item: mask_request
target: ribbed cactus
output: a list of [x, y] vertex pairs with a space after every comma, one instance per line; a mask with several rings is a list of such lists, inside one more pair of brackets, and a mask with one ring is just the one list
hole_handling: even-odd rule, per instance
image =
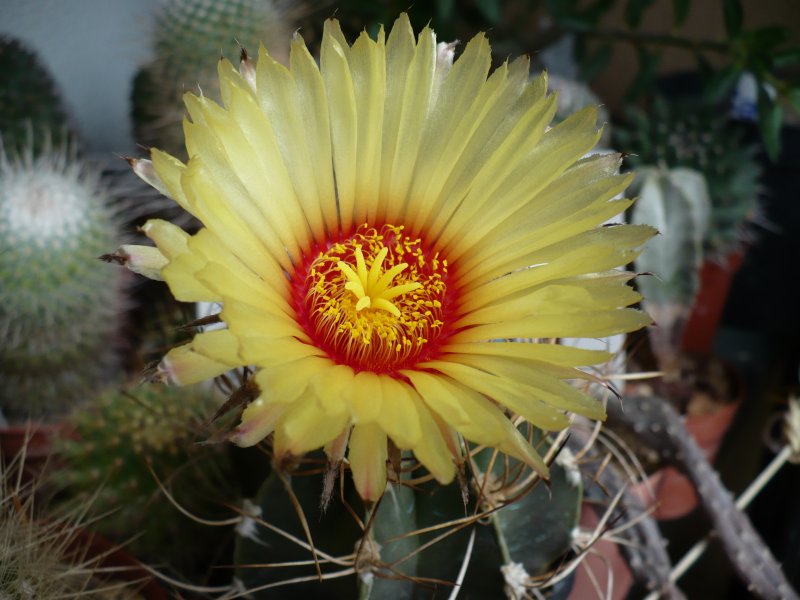
[[181, 388], [149, 384], [125, 390], [110, 390], [70, 415], [68, 422], [72, 434], [56, 443], [56, 455], [63, 465], [54, 475], [54, 479], [75, 499], [93, 498], [93, 513], [106, 515], [93, 526], [111, 538], [121, 541], [136, 537], [129, 547], [140, 557], [190, 561], [205, 553], [201, 544], [187, 545], [186, 539], [206, 539], [216, 531], [198, 526], [180, 513], [162, 493], [150, 468], [179, 501], [195, 512], [208, 515], [219, 507], [217, 498], [227, 498], [230, 486], [224, 485], [227, 456], [222, 446], [197, 445], [204, 439], [203, 423], [215, 410], [217, 400], [208, 388]]
[[[135, 138], [146, 146], [156, 146], [177, 156], [185, 154], [182, 126], [184, 111], [182, 96], [187, 91], [197, 92], [198, 88], [207, 96], [219, 100], [217, 65], [220, 54], [230, 57], [239, 56], [240, 46], [255, 54], [262, 42], [269, 50], [288, 49], [288, 41], [293, 28], [287, 17], [287, 9], [277, 0], [165, 0], [157, 17], [153, 35], [154, 59], [140, 70], [135, 79], [132, 100]], [[274, 56], [279, 60], [286, 59], [279, 53]]]
[[[248, 566], [311, 560], [311, 551], [302, 545], [306, 538], [282, 477], [273, 473], [259, 492], [255, 511], [263, 522], [251, 521], [239, 527], [235, 559], [239, 567], [237, 577], [256, 598], [312, 597], [378, 599], [382, 598], [409, 599], [448, 596], [469, 552], [469, 567], [460, 592], [466, 597], [501, 598], [506, 588], [521, 589], [542, 582], [569, 557], [583, 496], [581, 477], [567, 451], [551, 469], [551, 479], [546, 485], [519, 464], [500, 455], [492, 464], [493, 453], [486, 449], [474, 457], [476, 476], [470, 477], [468, 466], [462, 488], [458, 483], [445, 487], [425, 479], [421, 469], [407, 471], [414, 463], [408, 456], [402, 460], [404, 485], [391, 485], [378, 505], [368, 510], [362, 523], [370, 528], [367, 534], [339, 499], [339, 487], [326, 511], [319, 508], [321, 478], [312, 474], [314, 465], [307, 465], [306, 473], [286, 478], [305, 515], [325, 581], [316, 581], [314, 562], [274, 568]], [[347, 502], [355, 509], [361, 505], [347, 477], [342, 488]], [[284, 538], [264, 522], [292, 535], [295, 539]], [[309, 580], [285, 585], [278, 583], [306, 576]]]
[[115, 216], [107, 204], [107, 194], [96, 175], [65, 148], [33, 158], [30, 153], [15, 160], [0, 155], [0, 341], [0, 409], [9, 418], [45, 417], [64, 411], [75, 402], [84, 399], [115, 376], [115, 337], [124, 305], [122, 272], [99, 263], [96, 257], [119, 242], [120, 234]]
[[654, 225], [661, 234], [648, 242], [644, 251], [635, 261], [637, 272], [650, 273], [654, 277], [639, 277], [636, 282], [646, 299], [645, 308], [659, 326], [651, 329], [653, 349], [663, 368], [673, 364], [679, 347], [679, 340], [699, 286], [699, 269], [704, 258], [703, 245], [709, 227], [711, 204], [705, 179], [701, 173], [687, 168], [669, 169], [651, 168], [639, 168], [633, 190], [640, 195], [631, 215], [632, 223]]
[[740, 243], [746, 234], [747, 222], [755, 210], [759, 191], [758, 181], [760, 170], [755, 158], [756, 148], [744, 142], [740, 131], [729, 121], [724, 110], [685, 102], [670, 102], [656, 96], [648, 113], [631, 110], [627, 126], [614, 129], [618, 149], [630, 154], [627, 164], [633, 168], [650, 165], [669, 168], [686, 167], [702, 173], [707, 183], [711, 209], [710, 225], [704, 239], [704, 251], [713, 257], [727, 254]]
[[0, 37], [0, 127], [3, 145], [8, 153], [15, 154], [22, 151], [32, 141], [34, 154], [38, 154], [44, 147], [48, 138], [55, 147], [60, 147], [66, 134], [67, 118], [52, 78], [33, 53], [17, 40], [6, 37]]

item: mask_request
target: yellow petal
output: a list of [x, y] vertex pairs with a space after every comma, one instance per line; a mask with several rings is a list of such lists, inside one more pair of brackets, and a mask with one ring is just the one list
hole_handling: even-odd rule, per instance
[[503, 442], [497, 448], [507, 454], [522, 461], [540, 474], [544, 479], [549, 478], [549, 469], [541, 457], [526, 438], [516, 429], [510, 421], [507, 421], [507, 434]]
[[557, 314], [537, 315], [515, 320], [469, 328], [455, 334], [451, 338], [452, 343], [489, 341], [495, 339], [518, 338], [539, 338], [574, 337], [579, 338], [602, 337], [634, 331], [652, 323], [652, 319], [647, 314], [635, 309], [619, 309], [607, 311], [591, 311]]
[[382, 395], [382, 390], [378, 374], [368, 371], [363, 371], [356, 374], [353, 383], [352, 388], [348, 390], [349, 402], [350, 411], [352, 415], [354, 423], [370, 423], [376, 420], [381, 412], [383, 402]]
[[417, 412], [419, 416], [422, 434], [417, 444], [413, 446], [414, 455], [441, 484], [449, 484], [456, 475], [456, 465], [451, 452], [436, 421], [430, 411], [421, 399], [412, 396], [417, 408]]
[[552, 406], [532, 397], [523, 386], [484, 371], [444, 360], [426, 362], [419, 366], [436, 369], [478, 392], [509, 408], [540, 428], [548, 430], [559, 430], [564, 428], [570, 423], [565, 415]]
[[313, 379], [330, 365], [329, 361], [314, 356], [297, 360], [287, 364], [269, 368], [263, 368], [256, 373], [255, 378], [263, 396], [271, 401], [286, 403], [291, 403], [297, 400], [306, 390]]
[[367, 501], [377, 501], [383, 493], [387, 481], [386, 462], [388, 457], [386, 433], [375, 423], [355, 425], [350, 437], [348, 458], [353, 477], [353, 481], [360, 496]]
[[328, 19], [325, 26], [321, 50], [321, 70], [329, 101], [333, 162], [336, 175], [336, 186], [341, 227], [345, 231], [351, 231], [354, 223], [357, 153], [357, 135], [358, 131], [355, 94], [353, 88], [352, 76], [348, 62], [349, 46], [341, 44], [334, 33], [335, 27]]
[[232, 368], [242, 366], [245, 364], [241, 359], [239, 355], [239, 347], [238, 338], [227, 329], [217, 329], [196, 334], [191, 343], [192, 349], [197, 352], [214, 360], [228, 365]]
[[418, 443], [422, 434], [419, 415], [413, 398], [414, 390], [404, 382], [389, 376], [379, 376], [383, 400], [377, 422], [400, 449], [411, 449]]
[[443, 347], [443, 352], [499, 356], [546, 362], [561, 366], [587, 366], [606, 362], [614, 356], [609, 352], [589, 350], [556, 344], [546, 343], [506, 342], [475, 342], [473, 343], [449, 344]]
[[394, 146], [393, 159], [386, 191], [388, 195], [382, 196], [383, 208], [378, 208], [381, 215], [385, 211], [387, 221], [391, 223], [399, 222], [406, 213], [406, 203], [414, 176], [414, 168], [416, 164], [425, 123], [432, 98], [432, 90], [434, 78], [436, 57], [436, 38], [432, 30], [427, 26], [419, 35], [413, 58], [407, 72], [404, 89], [401, 94], [402, 100], [397, 135], [386, 140], [387, 145]]
[[240, 423], [232, 433], [229, 438], [232, 442], [241, 447], [249, 447], [258, 443], [273, 432], [278, 420], [289, 407], [285, 404], [270, 402], [260, 397], [248, 405], [243, 412]]
[[301, 37], [296, 33], [291, 44], [290, 66], [297, 85], [297, 104], [301, 113], [310, 157], [309, 165], [316, 183], [316, 201], [319, 205], [327, 228], [333, 231], [338, 225], [338, 214], [332, 168], [332, 151], [328, 103], [323, 80], [316, 62], [309, 52]]
[[222, 362], [215, 360], [195, 351], [190, 343], [172, 349], [163, 357], [158, 366], [158, 378], [172, 385], [189, 385], [214, 378], [230, 370], [230, 366]]
[[291, 405], [291, 406], [282, 416], [276, 428], [275, 443], [275, 453], [278, 458], [287, 453], [296, 456], [300, 456], [309, 451], [322, 447], [339, 436], [348, 425], [349, 415], [344, 410], [336, 414], [331, 414], [321, 409], [318, 400], [311, 395]]
[[503, 440], [505, 433], [501, 420], [506, 420], [501, 411], [494, 406], [478, 393], [443, 375], [438, 375], [412, 370], [407, 370], [401, 372], [409, 378], [423, 400], [439, 417], [469, 440], [482, 444], [493, 446]]
[[363, 32], [351, 48], [350, 63], [358, 123], [357, 128], [356, 157], [357, 173], [354, 192], [359, 201], [355, 205], [355, 215], [356, 223], [374, 221], [377, 216], [380, 186], [380, 175], [384, 109], [384, 101], [386, 90], [386, 64], [384, 34], [381, 27], [377, 42], [372, 40], [367, 33]]
[[133, 272], [144, 276], [154, 280], [163, 280], [161, 273], [161, 269], [168, 263], [168, 259], [164, 255], [157, 247], [134, 245], [123, 245], [114, 253], [124, 261], [124, 266]]

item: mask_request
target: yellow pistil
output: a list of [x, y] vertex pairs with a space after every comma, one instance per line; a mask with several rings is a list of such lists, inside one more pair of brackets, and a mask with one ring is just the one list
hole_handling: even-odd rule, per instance
[[415, 290], [421, 287], [420, 283], [416, 282], [390, 287], [394, 277], [400, 274], [408, 267], [408, 263], [401, 263], [382, 273], [382, 265], [388, 253], [388, 248], [384, 247], [379, 251], [368, 272], [361, 248], [356, 247], [354, 252], [357, 264], [357, 272], [343, 260], [336, 263], [348, 280], [344, 287], [353, 293], [357, 299], [356, 310], [360, 311], [367, 308], [372, 308], [386, 311], [396, 317], [400, 317], [400, 309], [390, 301], [401, 295]]

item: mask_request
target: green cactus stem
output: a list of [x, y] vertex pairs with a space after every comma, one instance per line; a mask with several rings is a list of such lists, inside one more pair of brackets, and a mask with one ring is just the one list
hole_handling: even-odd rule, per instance
[[116, 334], [125, 305], [122, 272], [99, 264], [97, 257], [118, 242], [120, 235], [115, 215], [107, 203], [107, 194], [95, 173], [74, 158], [74, 153], [65, 148], [34, 158], [31, 152], [13, 161], [0, 151], [0, 340], [0, 408], [8, 419], [51, 417], [65, 411], [73, 404], [89, 396], [117, 375]]

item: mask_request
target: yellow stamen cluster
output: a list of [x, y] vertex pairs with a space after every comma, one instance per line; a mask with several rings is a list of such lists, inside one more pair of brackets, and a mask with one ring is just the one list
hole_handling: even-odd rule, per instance
[[402, 227], [386, 225], [379, 230], [363, 224], [352, 237], [321, 252], [311, 265], [306, 280], [306, 306], [310, 323], [317, 341], [336, 359], [355, 368], [382, 372], [391, 371], [407, 366], [421, 354], [426, 345], [439, 336], [443, 326], [443, 303], [446, 289], [447, 263], [436, 254], [427, 253], [420, 239], [413, 239], [403, 234]]

